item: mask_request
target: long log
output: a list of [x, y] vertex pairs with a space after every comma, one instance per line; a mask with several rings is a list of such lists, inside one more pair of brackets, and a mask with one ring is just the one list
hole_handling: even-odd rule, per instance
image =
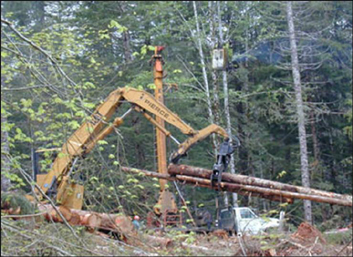
[[[255, 177], [237, 174], [223, 173], [222, 176], [222, 181], [228, 182], [232, 182], [245, 185], [249, 185], [267, 188], [299, 193], [304, 194], [311, 195], [315, 195], [330, 198], [335, 198], [340, 199], [346, 201], [352, 202], [352, 195], [344, 195], [311, 188], [302, 187], [264, 179], [257, 178]], [[197, 167], [194, 167], [186, 165], [180, 165], [170, 164], [168, 168], [168, 173], [171, 175], [185, 175], [209, 179], [213, 171]]]
[[[242, 190], [236, 187], [236, 184], [232, 184], [225, 182], [221, 182], [219, 190], [222, 191], [235, 192], [241, 195], [252, 197], [257, 197], [266, 199], [272, 201], [277, 201], [283, 203], [287, 203], [292, 204], [293, 202], [293, 198], [291, 198], [283, 196], [277, 194], [273, 194], [270, 192], [262, 192], [256, 191], [257, 187], [254, 187], [253, 190]], [[203, 179], [193, 177], [189, 176], [177, 175], [175, 177], [179, 182], [188, 184], [200, 187], [208, 188], [209, 189], [218, 191], [218, 183], [212, 186], [210, 181]]]
[[[244, 185], [226, 182], [221, 182], [220, 185], [221, 190], [239, 193], [244, 191], [247, 192], [252, 192], [257, 193], [261, 195], [276, 195], [284, 198], [283, 199], [287, 198], [307, 200], [332, 204], [347, 206], [353, 206], [351, 201], [314, 195], [304, 194], [293, 192], [286, 191], [275, 189], [271, 189], [260, 187]], [[181, 175], [176, 175], [177, 179], [181, 181], [188, 181], [193, 183], [197, 183], [199, 186], [204, 185], [207, 187], [217, 190], [217, 185], [211, 188], [211, 184], [210, 180]]]
[[[146, 176], [154, 177], [164, 179], [170, 181], [178, 181], [178, 180], [177, 176], [171, 176], [167, 174], [157, 173], [158, 172], [153, 172], [146, 170], [127, 167], [121, 167], [121, 170], [125, 172], [130, 172], [135, 173], [137, 174], [142, 173]], [[289, 198], [282, 197], [275, 195], [267, 195], [244, 191], [237, 192], [241, 195], [247, 196], [264, 198], [272, 201], [276, 201], [289, 203], [293, 203], [293, 199]], [[213, 188], [209, 185], [202, 184], [198, 185], [198, 183], [199, 182], [188, 179], [181, 182], [196, 186], [204, 187], [212, 189], [216, 189], [214, 188]]]
[[[240, 194], [247, 195], [251, 195], [255, 197], [260, 197], [278, 201], [287, 202], [291, 203], [291, 199], [303, 199], [332, 204], [347, 206], [352, 206], [352, 200], [347, 199], [343, 197], [341, 199], [322, 196], [320, 195], [299, 193], [297, 192], [287, 191], [264, 187], [240, 184], [232, 182], [221, 182], [219, 190], [225, 191], [236, 192]], [[218, 185], [217, 181], [213, 187], [209, 179], [202, 178], [194, 176], [176, 175], [178, 174], [176, 169], [173, 169], [173, 176], [165, 174], [161, 174], [154, 172], [138, 169], [126, 167], [122, 167], [122, 170], [126, 172], [142, 173], [149, 176], [166, 179], [167, 180], [175, 180], [186, 183], [215, 190], [218, 190]], [[184, 174], [186, 169], [182, 169]], [[329, 191], [325, 193], [329, 195]]]

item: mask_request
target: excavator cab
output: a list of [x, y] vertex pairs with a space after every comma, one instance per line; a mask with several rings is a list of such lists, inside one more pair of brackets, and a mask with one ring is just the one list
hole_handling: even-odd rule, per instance
[[77, 162], [78, 158], [75, 159], [68, 175], [62, 177], [60, 181], [57, 181], [57, 177], [55, 176], [52, 177], [52, 181], [48, 184], [45, 183], [45, 179], [48, 173], [41, 174], [39, 167], [39, 153], [47, 151], [56, 151], [61, 149], [59, 148], [55, 148], [51, 149], [38, 150], [32, 153], [33, 165], [33, 169], [35, 177], [35, 182], [39, 185], [43, 185], [48, 188], [46, 195], [53, 199], [56, 199], [57, 204], [59, 204], [71, 209], [82, 209], [83, 201], [84, 187], [82, 184], [82, 179], [79, 175], [75, 174], [70, 179], [70, 176], [73, 172], [76, 161]]

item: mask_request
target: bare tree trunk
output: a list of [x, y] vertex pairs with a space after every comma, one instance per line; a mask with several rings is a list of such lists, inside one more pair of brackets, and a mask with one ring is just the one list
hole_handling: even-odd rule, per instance
[[[219, 88], [217, 74], [215, 70], [212, 70], [211, 73], [213, 89], [213, 105], [214, 123], [219, 125], [220, 123], [220, 114], [219, 93]], [[215, 48], [217, 41], [215, 33], [216, 21], [216, 15], [213, 1], [209, 1], [208, 3], [210, 14], [210, 39], [211, 37], [210, 47], [211, 51]], [[215, 152], [215, 156], [217, 156], [218, 149], [220, 144], [218, 140], [217, 139], [215, 134], [212, 134], [213, 138]]]
[[[213, 88], [213, 106], [214, 120], [215, 124], [220, 124], [220, 113], [219, 90], [218, 79], [216, 70], [211, 69], [211, 73]], [[210, 47], [211, 51], [215, 48], [217, 43], [216, 30], [216, 9], [215, 2], [213, 1], [209, 1], [208, 3], [210, 14], [210, 36], [211, 40]], [[217, 139], [215, 134], [212, 134], [213, 138], [215, 152], [215, 156], [217, 156], [220, 143]], [[224, 192], [224, 197], [223, 195], [225, 205], [228, 206], [228, 197], [227, 192]], [[218, 194], [215, 199], [216, 205], [217, 209], [219, 205], [218, 200]]]
[[315, 122], [316, 124], [314, 109], [315, 108], [311, 106], [310, 111], [310, 121], [311, 129], [312, 143], [314, 158], [314, 162], [311, 164], [309, 165], [311, 166], [309, 172], [310, 170], [310, 179], [313, 180], [316, 174], [319, 173], [320, 173], [321, 180], [322, 179], [324, 179], [322, 169], [320, 169], [320, 153], [318, 140], [317, 135], [316, 127]]
[[130, 63], [133, 59], [133, 58], [130, 47], [130, 38], [129, 31], [124, 31], [123, 34], [124, 50], [124, 54], [126, 63]]
[[[195, 1], [193, 1], [194, 13], [196, 22], [197, 34], [197, 38], [199, 51], [201, 64], [202, 68], [202, 72], [204, 80], [205, 86], [207, 106], [208, 107], [209, 119], [210, 123], [214, 123], [214, 118], [213, 114], [212, 109], [210, 94], [208, 81], [206, 69], [205, 60], [202, 48], [201, 36], [200, 31], [198, 19], [197, 10]], [[228, 198], [227, 194], [225, 194], [224, 201], [226, 206], [228, 206]], [[217, 144], [216, 139], [217, 138], [213, 137], [213, 145], [216, 146]]]
[[[130, 35], [128, 30], [127, 30], [123, 32], [123, 39], [124, 57], [127, 64], [131, 62], [133, 60], [133, 56], [131, 51], [130, 42]], [[126, 11], [125, 4], [125, 2], [121, 1], [119, 5], [120, 8], [123, 13], [127, 12]]]
[[199, 52], [201, 65], [205, 88], [206, 98], [208, 112], [210, 124], [211, 123], [215, 122], [214, 121], [212, 110], [211, 100], [210, 95], [208, 80], [207, 76], [205, 60], [204, 54], [202, 48], [201, 36], [198, 18], [197, 10], [195, 1], [193, 1], [194, 14], [196, 23], [197, 34], [196, 35], [198, 43]]
[[[136, 142], [135, 145], [136, 156], [137, 166], [139, 167], [143, 167], [145, 163], [145, 157], [144, 146], [138, 142]], [[140, 129], [140, 116], [137, 116], [136, 113], [132, 113], [132, 127], [133, 125], [135, 135], [139, 136], [141, 133], [139, 127]]]
[[315, 120], [315, 116], [313, 106], [310, 111], [310, 122], [312, 135], [313, 145], [313, 149], [314, 157], [316, 165], [319, 164], [320, 155], [320, 151], [318, 141], [316, 129]]
[[[303, 108], [303, 104], [301, 88], [301, 80], [298, 59], [297, 47], [296, 42], [295, 35], [295, 31], [293, 19], [292, 2], [288, 0], [287, 5], [287, 19], [288, 25], [291, 51], [292, 73], [293, 77], [296, 100], [298, 120], [299, 140], [300, 146], [301, 168], [302, 179], [302, 183], [304, 187], [310, 187], [310, 179], [308, 165], [308, 160], [307, 147], [305, 125], [305, 116]], [[312, 223], [312, 211], [311, 202], [308, 200], [304, 200], [304, 217], [307, 222]]]
[[[227, 76], [227, 72], [224, 68], [222, 71], [223, 84], [224, 100], [224, 111], [226, 118], [227, 130], [230, 140], [232, 140], [231, 121], [230, 119], [229, 104]], [[221, 22], [220, 6], [220, 2], [218, 0], [217, 4], [219, 27], [219, 41], [221, 46], [223, 46], [224, 42], [223, 41], [223, 34]], [[232, 174], [236, 174], [235, 173], [234, 154], [231, 155], [230, 164], [230, 170]], [[233, 205], [234, 207], [238, 207], [238, 197], [236, 193], [232, 193], [233, 199]]]

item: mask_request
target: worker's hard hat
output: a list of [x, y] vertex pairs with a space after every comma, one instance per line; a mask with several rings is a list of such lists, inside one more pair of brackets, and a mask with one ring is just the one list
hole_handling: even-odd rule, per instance
[[141, 218], [139, 216], [135, 215], [134, 218], [134, 220], [139, 220]]

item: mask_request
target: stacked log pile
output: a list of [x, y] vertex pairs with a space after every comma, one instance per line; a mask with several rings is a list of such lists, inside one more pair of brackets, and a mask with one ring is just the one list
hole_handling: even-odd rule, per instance
[[160, 178], [172, 181], [176, 181], [201, 187], [204, 187], [216, 190], [235, 192], [242, 195], [265, 198], [274, 201], [278, 201], [292, 203], [294, 199], [304, 199], [319, 202], [347, 206], [352, 206], [352, 195], [345, 195], [309, 188], [302, 187], [254, 177], [237, 174], [223, 173], [220, 185], [216, 182], [212, 186], [210, 178], [213, 171], [201, 168], [184, 165], [179, 165], [171, 164], [168, 168], [168, 174], [161, 174], [154, 172], [138, 169], [126, 167], [122, 167], [122, 170], [126, 172], [142, 173], [148, 176]]
[[[69, 209], [63, 206], [58, 206], [57, 208], [65, 219], [71, 225], [76, 225], [85, 226], [92, 231], [96, 229], [102, 229], [111, 231], [119, 233], [126, 242], [128, 242], [130, 236], [136, 234], [133, 227], [131, 218], [126, 216], [122, 214], [114, 214], [100, 213], [89, 211], [79, 210], [73, 209]], [[39, 204], [38, 207], [42, 214], [44, 218], [48, 221], [63, 222], [63, 220], [55, 209], [49, 204]]]
[[[140, 236], [134, 228], [132, 224], [132, 219], [126, 215], [120, 214], [114, 214], [100, 213], [89, 211], [73, 209], [69, 209], [63, 206], [56, 206], [55, 208], [49, 204], [38, 204], [38, 209], [41, 213], [30, 215], [18, 215], [22, 207], [6, 209], [1, 210], [10, 216], [2, 216], [6, 218], [23, 219], [32, 221], [32, 218], [44, 217], [46, 221], [62, 223], [66, 222], [70, 225], [75, 226], [84, 226], [88, 228], [88, 231], [103, 237], [110, 237], [106, 233], [111, 231], [118, 233], [120, 239], [124, 241], [125, 243], [136, 246], [141, 246]], [[142, 237], [153, 246], [166, 248], [172, 246], [173, 242], [172, 239], [148, 235], [147, 234]], [[39, 221], [36, 218], [35, 221]], [[60, 216], [58, 212], [60, 212]]]

